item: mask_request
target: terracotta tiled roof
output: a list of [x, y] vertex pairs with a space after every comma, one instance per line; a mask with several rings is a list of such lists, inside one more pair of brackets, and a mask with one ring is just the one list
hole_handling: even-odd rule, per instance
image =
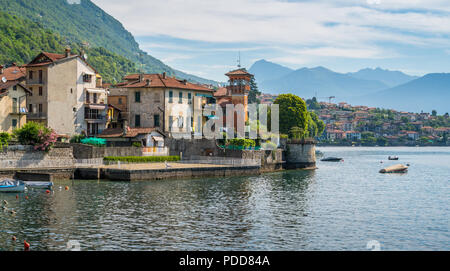
[[102, 133], [97, 137], [104, 138], [112, 138], [119, 137], [123, 136], [123, 129], [119, 128], [110, 128], [102, 131]]
[[10, 66], [12, 67], [4, 68], [2, 73], [0, 75], [0, 79], [4, 77], [9, 81], [19, 80], [25, 77], [26, 75], [26, 73], [25, 68], [21, 67], [14, 66]]
[[130, 128], [127, 133], [124, 137], [131, 138], [133, 138], [139, 135], [144, 134], [149, 134], [154, 131], [158, 129], [155, 128]]
[[65, 58], [65, 55], [61, 54], [52, 53], [44, 52], [42, 53], [49, 58], [54, 62], [61, 59]]
[[[50, 53], [46, 52], [42, 52], [37, 56], [29, 63], [23, 66], [26, 67], [35, 67], [46, 66], [53, 63], [56, 63], [64, 59], [68, 59], [79, 58], [96, 73], [98, 72], [83, 58], [78, 55], [71, 54], [67, 57], [63, 54]], [[42, 61], [36, 61], [43, 57], [47, 58], [46, 59]]]
[[[53, 63], [66, 57], [64, 56], [66, 55], [51, 53], [46, 52], [42, 52], [34, 58], [31, 62], [24, 66], [28, 67], [45, 66]], [[41, 58], [45, 58], [46, 59], [38, 62], [39, 58], [40, 60]]]
[[243, 69], [239, 69], [231, 71], [226, 74], [227, 76], [234, 75], [247, 75], [254, 76], [248, 72], [247, 71], [245, 68], [241, 68]]
[[[180, 80], [173, 77], [165, 76], [158, 74], [144, 74], [142, 80], [139, 80], [141, 74], [131, 74], [123, 78], [129, 82], [123, 82], [116, 85], [118, 86], [128, 88], [170, 88], [181, 89], [202, 91], [213, 92], [214, 90], [208, 87], [196, 84], [191, 83], [184, 80]], [[149, 81], [149, 86], [148, 83], [148, 79]]]
[[165, 136], [158, 128], [129, 128], [126, 135], [123, 134], [123, 129], [119, 128], [109, 128], [109, 129], [102, 130], [104, 131], [97, 137], [104, 138], [116, 138], [118, 137], [133, 138], [139, 135], [144, 134], [149, 134], [153, 132], [154, 131], [156, 131], [162, 135]]
[[219, 88], [218, 88], [214, 94], [215, 97], [219, 97], [224, 96], [227, 94], [227, 88], [223, 87]]

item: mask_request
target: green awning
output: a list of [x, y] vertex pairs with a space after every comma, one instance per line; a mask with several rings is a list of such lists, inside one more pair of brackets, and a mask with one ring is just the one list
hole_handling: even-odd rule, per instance
[[210, 94], [198, 94], [197, 92], [196, 96], [199, 97], [212, 98], [214, 97]]

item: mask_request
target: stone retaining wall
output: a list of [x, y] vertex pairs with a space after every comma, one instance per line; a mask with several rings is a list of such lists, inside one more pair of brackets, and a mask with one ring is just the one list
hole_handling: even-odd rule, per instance
[[33, 146], [10, 146], [4, 151], [0, 152], [0, 169], [15, 168], [47, 168], [70, 167], [74, 166], [74, 159], [73, 152], [71, 147], [61, 147], [53, 148], [47, 153], [40, 151], [34, 151]]
[[101, 177], [114, 181], [130, 181], [151, 180], [174, 179], [181, 179], [219, 177], [241, 176], [256, 175], [260, 175], [260, 170], [259, 166], [245, 166], [243, 167], [226, 167], [218, 168], [214, 167], [208, 168], [198, 168], [176, 169], [152, 170], [130, 170], [108, 169], [102, 170]]
[[107, 156], [123, 157], [128, 156], [143, 156], [142, 148], [138, 147], [97, 147], [89, 145], [81, 144], [70, 144], [73, 148], [73, 154], [76, 159], [88, 159], [103, 158]]
[[315, 143], [287, 143], [286, 158], [286, 168], [289, 169], [314, 168], [316, 167]]

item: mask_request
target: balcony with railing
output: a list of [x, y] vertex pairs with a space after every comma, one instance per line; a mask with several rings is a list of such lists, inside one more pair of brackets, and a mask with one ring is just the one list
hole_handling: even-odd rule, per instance
[[47, 113], [43, 112], [36, 112], [34, 113], [29, 113], [27, 114], [27, 118], [28, 120], [35, 119], [33, 120], [46, 119], [47, 117]]
[[24, 115], [28, 114], [28, 112], [27, 108], [23, 107], [20, 107], [16, 105], [13, 105], [12, 109], [11, 114], [16, 115]]
[[27, 85], [34, 85], [43, 86], [45, 83], [43, 79], [36, 78], [34, 79], [27, 79], [26, 82]]
[[106, 120], [106, 116], [105, 115], [100, 113], [101, 112], [85, 112], [85, 120]]

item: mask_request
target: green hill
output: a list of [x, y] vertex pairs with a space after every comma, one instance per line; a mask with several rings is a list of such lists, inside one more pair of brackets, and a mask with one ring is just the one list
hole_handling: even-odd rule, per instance
[[[64, 46], [76, 44], [82, 45], [87, 48], [103, 48], [114, 54], [125, 57], [135, 63], [137, 67], [142, 68], [145, 72], [154, 73], [159, 73], [166, 72], [170, 75], [182, 75], [184, 74], [173, 69], [140, 49], [132, 34], [125, 29], [121, 23], [105, 12], [89, 0], [80, 0], [80, 4], [71, 4], [66, 0], [0, 0], [0, 12], [5, 12], [36, 23], [43, 29], [47, 29], [52, 31], [60, 36], [59, 44]], [[189, 76], [189, 80], [205, 83], [216, 83], [213, 81], [204, 79], [194, 76]], [[30, 53], [26, 51], [21, 54], [27, 54]]]
[[[41, 24], [20, 18], [16, 16], [0, 12], [0, 64], [10, 64], [15, 61], [18, 65], [26, 64], [33, 59], [36, 55], [43, 51], [52, 52], [63, 53], [68, 44], [74, 52], [80, 53], [83, 47], [74, 42], [67, 43], [65, 39], [49, 30], [44, 28]], [[123, 76], [129, 73], [137, 72], [135, 63], [102, 47], [96, 48], [86, 48], [85, 51], [89, 57], [88, 61], [102, 76], [105, 82], [115, 82], [120, 81]]]

